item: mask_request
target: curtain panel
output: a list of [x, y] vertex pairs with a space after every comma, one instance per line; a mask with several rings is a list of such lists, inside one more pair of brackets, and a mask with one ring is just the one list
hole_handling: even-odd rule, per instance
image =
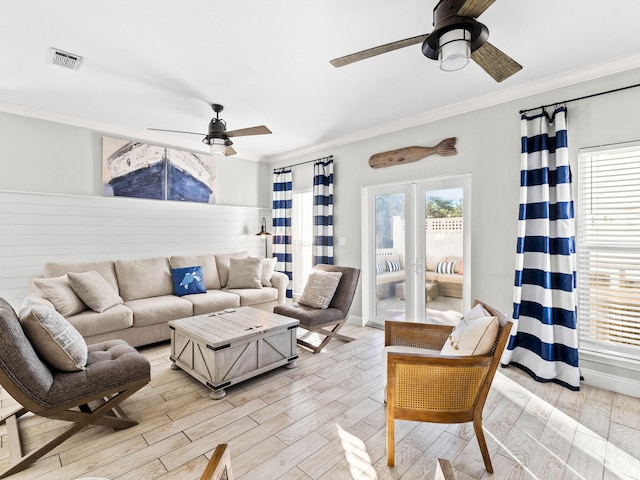
[[314, 165], [313, 192], [313, 265], [322, 264], [333, 264], [333, 186], [334, 180], [333, 165], [333, 156], [328, 158], [316, 161]]
[[553, 381], [573, 390], [579, 390], [578, 344], [576, 302], [576, 264], [574, 206], [567, 140], [566, 107], [560, 106], [550, 116], [545, 110], [537, 115], [521, 117], [521, 156], [520, 199], [513, 312], [514, 326], [511, 337], [502, 359], [504, 365], [511, 364], [520, 368], [537, 380], [543, 382]]
[[273, 201], [272, 205], [273, 247], [273, 254], [277, 259], [276, 265], [275, 269], [286, 274], [289, 279], [286, 292], [287, 298], [293, 298], [293, 291], [292, 282], [293, 278], [292, 251], [292, 211], [293, 189], [292, 171], [290, 167], [282, 169], [274, 170], [273, 177]]

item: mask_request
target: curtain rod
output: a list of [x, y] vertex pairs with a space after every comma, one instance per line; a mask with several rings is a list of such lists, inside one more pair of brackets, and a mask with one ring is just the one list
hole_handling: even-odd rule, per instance
[[317, 159], [302, 162], [282, 167], [276, 168], [275, 167], [274, 172], [278, 170], [295, 167], [301, 165], [314, 162], [317, 162], [333, 158], [333, 154], [328, 156]]
[[529, 112], [535, 110], [539, 109], [543, 109], [549, 107], [560, 104], [565, 104], [567, 103], [585, 99], [607, 94], [621, 91], [633, 88], [640, 86], [640, 84], [636, 84], [628, 86], [619, 88], [607, 91], [597, 93], [580, 97], [553, 103], [533, 108], [520, 110], [519, 113], [521, 114]]

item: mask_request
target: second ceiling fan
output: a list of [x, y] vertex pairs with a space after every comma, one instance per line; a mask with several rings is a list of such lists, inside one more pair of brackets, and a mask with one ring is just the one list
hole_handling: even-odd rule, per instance
[[422, 42], [422, 53], [429, 58], [440, 61], [441, 69], [453, 71], [464, 67], [471, 58], [496, 81], [501, 82], [522, 69], [521, 65], [487, 41], [489, 34], [488, 28], [476, 20], [496, 0], [440, 0], [433, 11], [433, 20], [434, 30], [429, 34], [421, 35], [390, 43], [331, 60], [332, 65], [339, 67]]
[[201, 142], [211, 146], [212, 153], [219, 153], [228, 156], [238, 153], [232, 147], [233, 143], [230, 139], [230, 137], [248, 136], [252, 135], [271, 134], [272, 132], [264, 125], [229, 131], [226, 128], [226, 122], [219, 117], [219, 113], [225, 108], [220, 104], [212, 104], [211, 106], [217, 116], [210, 121], [207, 134], [195, 132], [181, 131], [153, 128], [149, 128], [149, 130], [197, 135], [205, 135]]

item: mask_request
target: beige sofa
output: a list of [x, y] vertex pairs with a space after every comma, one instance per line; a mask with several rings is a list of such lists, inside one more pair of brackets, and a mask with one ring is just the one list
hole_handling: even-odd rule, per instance
[[[167, 322], [175, 319], [249, 305], [269, 311], [275, 306], [285, 304], [288, 279], [285, 274], [272, 271], [276, 259], [249, 259], [248, 251], [229, 254], [210, 254], [195, 256], [156, 257], [137, 260], [121, 260], [84, 263], [46, 263], [42, 278], [33, 279], [34, 291], [26, 297], [25, 308], [34, 303], [44, 304], [56, 309], [77, 329], [90, 344], [117, 338], [123, 339], [134, 347], [170, 339], [170, 330]], [[172, 268], [200, 266], [206, 292], [176, 296]], [[258, 279], [246, 279], [238, 273], [248, 264], [251, 275], [256, 274], [256, 260]], [[98, 282], [88, 282], [84, 289], [78, 289], [77, 280], [87, 281], [87, 275]]]

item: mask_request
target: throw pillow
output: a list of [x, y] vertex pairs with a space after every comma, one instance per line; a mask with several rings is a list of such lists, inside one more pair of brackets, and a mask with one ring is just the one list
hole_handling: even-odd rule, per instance
[[119, 296], [108, 281], [99, 273], [95, 271], [88, 271], [79, 273], [69, 272], [68, 276], [71, 287], [81, 300], [94, 311], [99, 312], [103, 312], [107, 309], [119, 304], [123, 304], [123, 299]]
[[386, 263], [386, 270], [392, 272], [400, 271], [400, 265], [399, 261], [393, 260], [387, 260]]
[[271, 279], [275, 270], [275, 266], [277, 261], [277, 257], [272, 257], [270, 258], [266, 258], [262, 259], [262, 273], [261, 278], [262, 286], [267, 287], [272, 287]]
[[455, 262], [438, 262], [436, 265], [436, 273], [445, 274], [454, 274]]
[[69, 282], [68, 275], [66, 274], [58, 277], [48, 278], [34, 278], [32, 282], [37, 293], [52, 303], [57, 311], [65, 317], [77, 314], [87, 309], [87, 307], [74, 291]]
[[241, 258], [243, 259], [234, 258], [230, 258], [230, 263], [227, 284], [227, 289], [241, 289], [245, 288], [252, 289], [257, 289], [262, 288], [262, 273], [263, 269], [262, 262], [263, 258], [253, 257]]
[[47, 307], [37, 305], [23, 311], [20, 320], [27, 337], [40, 357], [46, 362], [57, 370], [70, 372], [84, 370], [88, 356], [88, 351], [86, 343], [81, 335], [65, 318], [56, 311]]
[[379, 274], [383, 273], [384, 269], [383, 265], [381, 263], [377, 262], [376, 263], [376, 274]]
[[483, 355], [489, 353], [494, 344], [498, 334], [499, 326], [498, 320], [495, 316], [491, 316], [481, 305], [477, 305], [465, 315], [452, 331], [441, 350], [441, 355], [454, 356], [460, 356]]
[[171, 269], [174, 288], [174, 294], [177, 296], [181, 296], [189, 294], [195, 294], [206, 293], [205, 281], [201, 266], [191, 266], [193, 267], [175, 268]]
[[328, 272], [316, 270], [312, 270], [309, 276], [302, 295], [298, 301], [299, 304], [318, 309], [324, 309], [328, 308], [338, 286], [342, 273], [340, 272]]
[[241, 252], [222, 254], [216, 254], [214, 255], [219, 277], [221, 288], [225, 288], [227, 285], [231, 258], [245, 258], [249, 256], [249, 251], [241, 251]]

